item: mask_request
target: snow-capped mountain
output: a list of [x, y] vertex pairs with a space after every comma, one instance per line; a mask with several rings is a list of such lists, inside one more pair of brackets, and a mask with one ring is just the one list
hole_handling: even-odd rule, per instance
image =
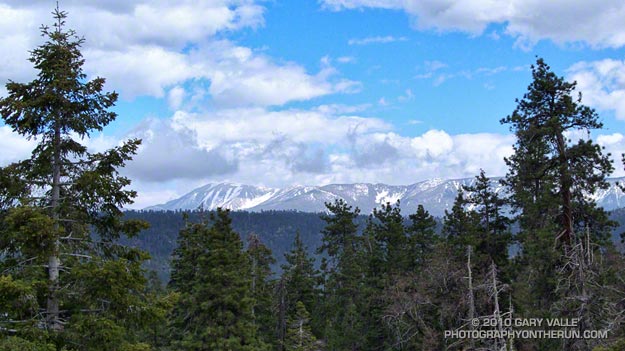
[[[322, 212], [326, 210], [324, 203], [340, 198], [344, 199], [350, 205], [359, 207], [362, 214], [367, 214], [384, 203], [400, 201], [402, 212], [406, 214], [415, 212], [420, 203], [433, 215], [442, 216], [445, 210], [450, 208], [459, 189], [464, 185], [474, 185], [475, 177], [451, 180], [433, 179], [405, 186], [363, 183], [351, 184], [333, 184], [322, 186], [296, 186], [285, 188], [270, 188], [230, 183], [213, 183], [200, 187], [181, 197], [163, 204], [149, 207], [145, 210], [191, 210], [200, 208], [211, 210], [221, 207], [236, 210], [258, 211], [267, 210], [297, 210], [307, 212]], [[592, 195], [598, 204], [608, 210], [625, 207], [625, 194], [615, 183], [625, 183], [625, 177], [609, 180], [611, 187], [600, 191]], [[492, 178], [491, 185], [495, 192], [504, 192], [497, 179]]]

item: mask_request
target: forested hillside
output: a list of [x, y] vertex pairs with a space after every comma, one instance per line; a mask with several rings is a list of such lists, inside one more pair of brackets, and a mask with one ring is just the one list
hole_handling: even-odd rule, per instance
[[[277, 262], [271, 266], [275, 273], [281, 273], [280, 267], [285, 261], [284, 255], [290, 248], [290, 244], [298, 231], [310, 255], [317, 258], [316, 265], [320, 264], [321, 255], [316, 253], [316, 248], [320, 247], [324, 223], [321, 219], [320, 214], [291, 211], [274, 211], [252, 212], [238, 211], [231, 214], [233, 230], [241, 235], [243, 241], [252, 233], [257, 234], [260, 238], [272, 251]], [[184, 227], [184, 213], [187, 213], [189, 222], [198, 222], [202, 216], [209, 216], [208, 212], [203, 213], [192, 211], [125, 211], [125, 218], [143, 220], [151, 226], [135, 237], [121, 239], [122, 243], [145, 250], [151, 257], [145, 264], [146, 268], [156, 271], [159, 277], [164, 283], [168, 282], [171, 255], [175, 247], [179, 231]], [[625, 232], [625, 209], [610, 211], [610, 218], [619, 224], [612, 230], [612, 240], [617, 246], [622, 247], [620, 234]], [[361, 233], [368, 216], [361, 215], [355, 220], [359, 225], [359, 233]], [[436, 230], [437, 235], [441, 235], [442, 225], [442, 218], [435, 218], [437, 223]], [[513, 227], [513, 233], [518, 230]], [[405, 218], [406, 224], [409, 218]]]
[[[278, 274], [281, 270], [280, 266], [285, 262], [284, 254], [289, 250], [297, 232], [299, 232], [303, 243], [307, 246], [309, 255], [316, 256], [315, 251], [321, 244], [321, 234], [324, 224], [319, 214], [290, 211], [265, 211], [263, 212], [230, 212], [233, 230], [241, 235], [243, 242], [253, 233], [259, 236], [262, 242], [271, 249], [276, 259], [276, 264], [272, 265], [273, 270]], [[137, 247], [150, 253], [151, 258], [145, 266], [156, 271], [165, 283], [169, 277], [169, 262], [180, 231], [184, 226], [184, 213], [188, 215], [188, 222], [198, 222], [203, 217], [209, 216], [209, 212], [157, 211], [127, 211], [124, 216], [129, 219], [136, 219], [146, 221], [151, 227], [143, 231], [136, 237], [123, 239], [121, 243]], [[357, 220], [362, 231], [362, 228], [367, 216], [359, 216]], [[318, 266], [320, 261], [316, 260]]]

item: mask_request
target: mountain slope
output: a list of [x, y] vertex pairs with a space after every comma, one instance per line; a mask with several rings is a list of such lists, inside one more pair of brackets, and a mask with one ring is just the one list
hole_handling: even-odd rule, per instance
[[[405, 186], [363, 183], [351, 184], [333, 184], [322, 186], [295, 186], [281, 189], [261, 187], [231, 183], [212, 183], [196, 189], [181, 197], [163, 204], [146, 208], [146, 210], [192, 210], [200, 208], [211, 210], [220, 207], [235, 210], [259, 211], [274, 210], [296, 210], [306, 212], [325, 212], [325, 203], [340, 198], [345, 200], [350, 205], [359, 207], [363, 214], [368, 214], [374, 209], [387, 202], [394, 203], [400, 199], [402, 212], [406, 214], [415, 212], [420, 203], [433, 215], [442, 216], [445, 210], [450, 208], [459, 189], [465, 185], [473, 185], [475, 178], [450, 180], [434, 179]], [[598, 191], [592, 196], [598, 204], [608, 210], [625, 207], [625, 194], [615, 183], [625, 182], [625, 178], [609, 179], [610, 188]], [[504, 192], [498, 178], [492, 178], [491, 185], [495, 192]]]

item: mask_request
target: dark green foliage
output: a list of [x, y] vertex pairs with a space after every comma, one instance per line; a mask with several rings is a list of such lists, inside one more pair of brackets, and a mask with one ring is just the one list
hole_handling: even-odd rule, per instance
[[384, 275], [388, 275], [407, 270], [410, 266], [411, 261], [410, 255], [409, 244], [404, 229], [404, 219], [401, 214], [399, 200], [394, 206], [389, 203], [382, 205], [380, 209], [374, 209], [367, 227], [365, 231], [375, 242], [375, 246], [379, 248], [380, 252], [380, 259], [383, 266], [379, 267]]
[[363, 339], [365, 327], [365, 319], [363, 315], [369, 312], [363, 304], [364, 300], [362, 293], [364, 268], [362, 262], [363, 242], [361, 238], [357, 236], [358, 228], [355, 220], [358, 216], [359, 208], [353, 209], [342, 200], [337, 200], [332, 204], [326, 203], [330, 215], [322, 215], [322, 219], [327, 223], [322, 232], [323, 236], [320, 252], [326, 252], [331, 260], [324, 268], [325, 282], [324, 286], [326, 326], [325, 336], [329, 350], [355, 350], [362, 349], [367, 341]]
[[576, 144], [566, 139], [565, 133], [575, 131], [585, 132], [603, 127], [595, 110], [581, 104], [581, 93], [576, 99], [572, 95], [576, 84], [567, 82], [562, 78], [556, 76], [541, 58], [532, 67], [533, 80], [523, 98], [517, 101], [518, 105], [512, 114], [500, 122], [508, 124], [517, 137], [513, 155], [505, 161], [511, 169], [503, 182], [510, 189], [513, 208], [520, 214], [521, 226], [525, 228], [544, 228], [548, 225], [553, 225], [553, 219], [557, 219], [554, 236], [560, 244], [570, 245], [573, 241], [575, 223], [583, 218], [585, 205], [588, 201], [583, 195], [608, 186], [604, 178], [613, 170], [609, 155], [603, 155], [600, 147], [591, 140], [580, 139]]
[[419, 205], [416, 213], [409, 215], [410, 223], [406, 228], [406, 232], [408, 236], [409, 253], [410, 265], [412, 271], [422, 266], [424, 260], [432, 251], [438, 240], [438, 237], [436, 229], [438, 224], [432, 215], [421, 205]]
[[210, 223], [189, 223], [180, 233], [173, 261], [170, 288], [180, 295], [172, 314], [173, 342], [174, 348], [180, 350], [209, 350], [213, 351], [224, 350], [265, 350], [269, 348], [260, 339], [253, 309], [256, 303], [252, 289], [252, 269], [249, 255], [243, 249], [243, 245], [238, 234], [232, 230], [228, 211], [219, 209], [210, 215]]
[[270, 250], [262, 243], [257, 235], [253, 233], [248, 236], [247, 252], [251, 266], [251, 291], [254, 302], [252, 309], [255, 327], [258, 328], [259, 337], [266, 342], [272, 344], [277, 344], [275, 336], [275, 326], [277, 322], [276, 314], [273, 308], [273, 298], [275, 287], [275, 282], [272, 278], [271, 266], [275, 261]]
[[16, 337], [9, 337], [4, 339], [0, 339], [0, 351], [54, 351], [56, 350], [55, 346], [51, 344], [47, 344], [42, 341], [30, 341], [22, 338]]
[[[276, 259], [276, 264], [272, 265], [272, 270], [279, 275], [282, 265], [286, 263], [284, 254], [290, 250], [296, 232], [300, 233], [303, 244], [307, 247], [308, 254], [315, 255], [315, 251], [321, 244], [321, 231], [324, 227], [324, 222], [318, 213], [309, 213], [290, 211], [241, 212], [235, 211], [230, 213], [232, 221], [233, 230], [241, 234], [243, 242], [246, 243], [250, 233], [256, 233], [264, 244], [273, 252]], [[124, 215], [126, 219], [144, 220], [151, 226], [133, 238], [123, 238], [120, 242], [126, 245], [140, 247], [150, 252], [152, 259], [145, 265], [158, 273], [160, 278], [166, 283], [169, 278], [169, 259], [176, 245], [176, 240], [180, 231], [184, 226], [183, 211], [126, 211]], [[201, 221], [202, 214], [198, 212], [189, 212], [188, 217], [191, 222]], [[366, 216], [360, 215], [355, 221], [360, 224], [366, 222]], [[317, 260], [317, 265], [321, 262]]]
[[322, 315], [323, 311], [320, 286], [322, 284], [320, 273], [315, 267], [315, 259], [309, 255], [307, 249], [303, 243], [298, 230], [291, 251], [284, 254], [287, 263], [282, 266], [281, 289], [277, 289], [280, 298], [277, 302], [278, 310], [282, 311], [278, 327], [279, 331], [278, 335], [286, 336], [287, 319], [296, 314], [297, 310], [296, 304], [301, 303], [306, 310], [313, 312], [313, 317], [310, 322], [314, 332], [319, 336], [323, 331], [323, 326]]
[[287, 329], [285, 346], [284, 351], [314, 351], [318, 350], [316, 339], [311, 330], [310, 321], [310, 315], [301, 301], [296, 301], [294, 313], [289, 318], [287, 323], [288, 327]]
[[442, 233], [445, 239], [456, 252], [456, 256], [462, 256], [466, 250], [467, 246], [475, 247], [478, 245], [479, 231], [479, 215], [474, 211], [466, 211], [467, 202], [463, 190], [459, 190], [452, 207], [450, 211], [445, 210], [445, 215], [443, 221], [443, 228]]
[[[604, 261], [595, 261], [593, 257], [611, 249], [607, 241], [612, 225], [603, 209], [597, 208], [592, 199], [584, 195], [607, 187], [606, 177], [613, 169], [609, 156], [602, 153], [602, 149], [589, 138], [573, 142], [567, 139], [567, 133], [577, 131], [586, 132], [603, 127], [595, 111], [581, 104], [581, 93], [576, 99], [572, 96], [575, 86], [554, 74], [541, 58], [532, 67], [533, 82], [513, 113], [501, 121], [510, 125], [517, 138], [513, 155], [506, 160], [510, 170], [503, 182], [508, 187], [510, 202], [519, 222], [520, 231], [517, 236], [521, 245], [521, 253], [515, 258], [514, 271], [513, 294], [518, 313], [523, 316], [579, 316], [583, 322], [581, 329], [591, 329], [598, 318], [606, 321], [614, 319], [605, 291], [613, 289], [613, 281], [598, 278], [608, 269]], [[558, 343], [554, 341], [531, 341], [533, 347], [547, 350], [561, 348], [585, 350], [591, 347], [586, 341]], [[592, 311], [591, 306], [604, 306]]]
[[470, 206], [472, 212], [475, 212], [476, 216], [471, 216], [478, 222], [474, 224], [476, 228], [474, 243], [474, 251], [478, 257], [479, 262], [475, 266], [489, 267], [493, 261], [500, 271], [505, 270], [508, 264], [508, 248], [511, 242], [511, 231], [510, 233], [511, 220], [503, 214], [505, 204], [505, 200], [489, 188], [489, 180], [482, 169], [480, 173], [476, 178], [476, 185], [463, 187], [463, 190], [471, 194], [466, 200], [466, 204]]
[[117, 93], [103, 93], [104, 78], [96, 78], [89, 81], [82, 69], [84, 62], [80, 49], [84, 40], [64, 28], [65, 13], [57, 8], [54, 12], [55, 23], [53, 28], [41, 27], [45, 43], [33, 50], [30, 59], [37, 71], [37, 77], [29, 83], [8, 82], [6, 86], [7, 96], [0, 100], [0, 114], [5, 124], [18, 134], [37, 141], [30, 158], [0, 169], [0, 294], [4, 297], [0, 320], [0, 339], [9, 334], [20, 337], [5, 340], [3, 345], [20, 344], [26, 349], [50, 344], [68, 350], [117, 350], [145, 349], [146, 345], [139, 342], [139, 333], [152, 319], [158, 308], [148, 303], [144, 290], [145, 282], [141, 265], [148, 257], [145, 253], [116, 243], [122, 236], [132, 236], [147, 227], [143, 221], [123, 221], [121, 207], [131, 203], [137, 193], [127, 188], [131, 181], [117, 172], [135, 154], [140, 140], [130, 140], [122, 145], [100, 153], [91, 153], [78, 140], [100, 130], [116, 118], [116, 113], [109, 111], [117, 99]]

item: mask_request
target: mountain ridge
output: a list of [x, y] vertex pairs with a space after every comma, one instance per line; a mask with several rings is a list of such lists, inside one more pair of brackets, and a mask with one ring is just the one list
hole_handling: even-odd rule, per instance
[[[395, 203], [398, 199], [403, 213], [414, 213], [420, 203], [434, 216], [444, 216], [444, 211], [452, 206], [458, 190], [463, 186], [469, 186], [475, 184], [475, 177], [452, 179], [434, 178], [408, 185], [390, 185], [382, 183], [361, 183], [331, 184], [320, 186], [309, 186], [299, 185], [282, 188], [263, 187], [230, 182], [208, 183], [176, 199], [171, 200], [163, 204], [147, 207], [143, 210], [193, 210], [198, 209], [213, 210], [219, 207], [235, 210], [242, 210], [256, 212], [267, 210], [295, 210], [305, 212], [322, 212], [326, 211], [324, 203], [342, 199], [352, 206], [359, 207], [363, 214], [371, 213], [374, 209], [387, 202]], [[625, 183], [625, 177], [607, 179], [611, 187], [596, 192], [592, 197], [598, 204], [608, 210], [625, 207], [625, 193], [617, 186], [617, 182]], [[491, 187], [495, 192], [502, 193], [506, 191], [499, 183], [500, 177], [490, 178]]]

